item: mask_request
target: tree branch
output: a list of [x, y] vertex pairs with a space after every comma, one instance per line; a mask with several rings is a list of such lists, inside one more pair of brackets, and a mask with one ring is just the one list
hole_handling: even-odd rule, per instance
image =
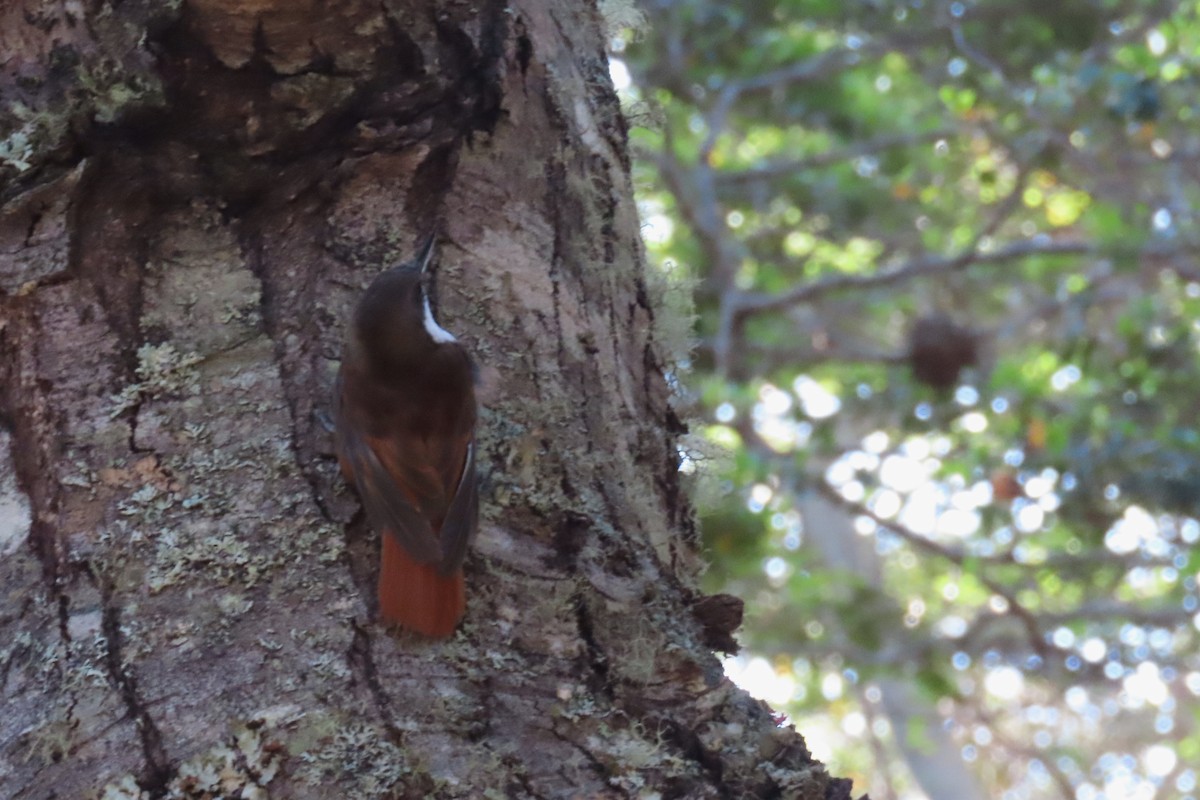
[[[827, 500], [844, 508], [851, 513], [865, 517], [893, 533], [916, 548], [935, 555], [960, 567], [965, 567], [968, 557], [964, 550], [949, 547], [923, 536], [892, 520], [885, 519], [867, 507], [844, 498], [835, 488], [821, 480], [815, 483], [814, 490]], [[1031, 649], [1043, 659], [1047, 656], [1049, 649], [1036, 614], [1022, 604], [1012, 589], [978, 571], [973, 576], [990, 591], [1005, 600], [1007, 605], [1005, 612], [1018, 620], [1025, 629]]]
[[969, 249], [954, 256], [925, 255], [914, 259], [894, 268], [868, 275], [840, 275], [796, 287], [789, 291], [777, 294], [767, 293], [741, 293], [737, 302], [740, 314], [744, 315], [779, 310], [791, 306], [811, 302], [832, 292], [881, 288], [917, 278], [951, 273], [971, 265], [994, 264], [1036, 256], [1086, 255], [1098, 251], [1098, 246], [1092, 242], [1076, 240], [1054, 240], [1044, 235], [986, 252]]
[[735, 186], [759, 180], [776, 178], [798, 172], [822, 167], [896, 147], [908, 147], [918, 144], [953, 137], [958, 132], [952, 129], [937, 129], [930, 131], [900, 135], [883, 136], [836, 150], [825, 151], [800, 158], [777, 161], [739, 171], [723, 171], [716, 176], [719, 185]]
[[825, 78], [861, 60], [866, 56], [880, 54], [890, 50], [891, 46], [881, 42], [868, 42], [855, 49], [847, 47], [829, 50], [806, 60], [794, 63], [781, 68], [738, 80], [731, 80], [722, 87], [706, 117], [708, 131], [699, 151], [699, 163], [706, 163], [721, 133], [725, 130], [727, 118], [734, 104], [745, 94], [800, 83], [811, 82]]

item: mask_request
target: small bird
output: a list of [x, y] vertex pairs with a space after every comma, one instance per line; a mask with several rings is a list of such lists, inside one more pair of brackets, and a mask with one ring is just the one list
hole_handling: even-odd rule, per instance
[[424, 282], [436, 239], [431, 235], [415, 258], [383, 272], [372, 282], [357, 306], [350, 324], [335, 388], [334, 411], [336, 449], [344, 476], [356, 486], [371, 524], [381, 532], [381, 560], [378, 586], [379, 612], [383, 620], [434, 638], [450, 637], [465, 612], [465, 594], [462, 562], [478, 524], [478, 492], [475, 468], [475, 369], [466, 348], [434, 320]]

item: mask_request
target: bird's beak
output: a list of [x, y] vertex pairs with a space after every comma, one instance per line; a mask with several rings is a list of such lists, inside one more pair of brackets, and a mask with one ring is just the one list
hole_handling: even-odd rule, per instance
[[429, 234], [419, 251], [416, 260], [420, 267], [420, 272], [423, 277], [428, 274], [428, 268], [433, 258], [435, 252], [436, 236], [436, 232]]

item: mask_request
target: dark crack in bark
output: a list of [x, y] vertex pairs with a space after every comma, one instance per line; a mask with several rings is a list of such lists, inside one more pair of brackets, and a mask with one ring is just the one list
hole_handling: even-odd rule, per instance
[[605, 698], [611, 703], [613, 692], [612, 676], [609, 668], [608, 657], [595, 636], [592, 618], [587, 606], [587, 601], [581, 592], [577, 592], [572, 599], [574, 606], [576, 625], [581, 641], [585, 644], [586, 664], [590, 676], [589, 689], [594, 695]]
[[688, 728], [669, 718], [662, 718], [661, 723], [671, 741], [681, 756], [696, 764], [710, 780], [712, 786], [717, 790], [720, 797], [733, 799], [734, 795], [730, 792], [724, 780], [724, 765], [719, 756], [708, 752], [693, 729]]
[[373, 637], [368, 629], [356, 621], [351, 621], [353, 635], [350, 646], [346, 654], [347, 663], [353, 675], [366, 689], [376, 712], [391, 742], [399, 747], [403, 747], [403, 734], [395, 725], [392, 717], [391, 700], [384, 688], [374, 661], [373, 648]]
[[100, 592], [102, 603], [101, 631], [104, 637], [106, 667], [110, 680], [123, 700], [127, 715], [133, 720], [139, 736], [144, 760], [144, 770], [138, 781], [139, 786], [155, 797], [161, 797], [174, 771], [163, 743], [162, 735], [138, 689], [137, 678], [131, 665], [125, 662], [122, 654], [123, 640], [119, 602], [112, 587], [88, 567], [86, 574]]

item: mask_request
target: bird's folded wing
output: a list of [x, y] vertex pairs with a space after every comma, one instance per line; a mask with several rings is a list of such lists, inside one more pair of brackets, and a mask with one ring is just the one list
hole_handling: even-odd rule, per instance
[[[343, 456], [349, 460], [357, 488], [372, 525], [382, 532], [393, 535], [415, 560], [420, 562], [441, 564], [443, 560], [442, 546], [427, 517], [414, 503], [415, 495], [409, 487], [400, 484], [421, 483], [420, 479], [413, 481], [407, 480], [415, 471], [405, 469], [395, 476], [389, 472], [389, 468], [396, 469], [395, 464], [389, 462], [387, 467], [378, 450], [351, 429], [340, 432]], [[385, 446], [384, 457], [388, 455]]]
[[442, 569], [447, 571], [461, 564], [478, 526], [478, 487], [474, 458], [475, 444], [472, 440], [468, 445], [462, 471], [458, 485], [443, 522], [441, 532], [441, 545], [443, 554]]

